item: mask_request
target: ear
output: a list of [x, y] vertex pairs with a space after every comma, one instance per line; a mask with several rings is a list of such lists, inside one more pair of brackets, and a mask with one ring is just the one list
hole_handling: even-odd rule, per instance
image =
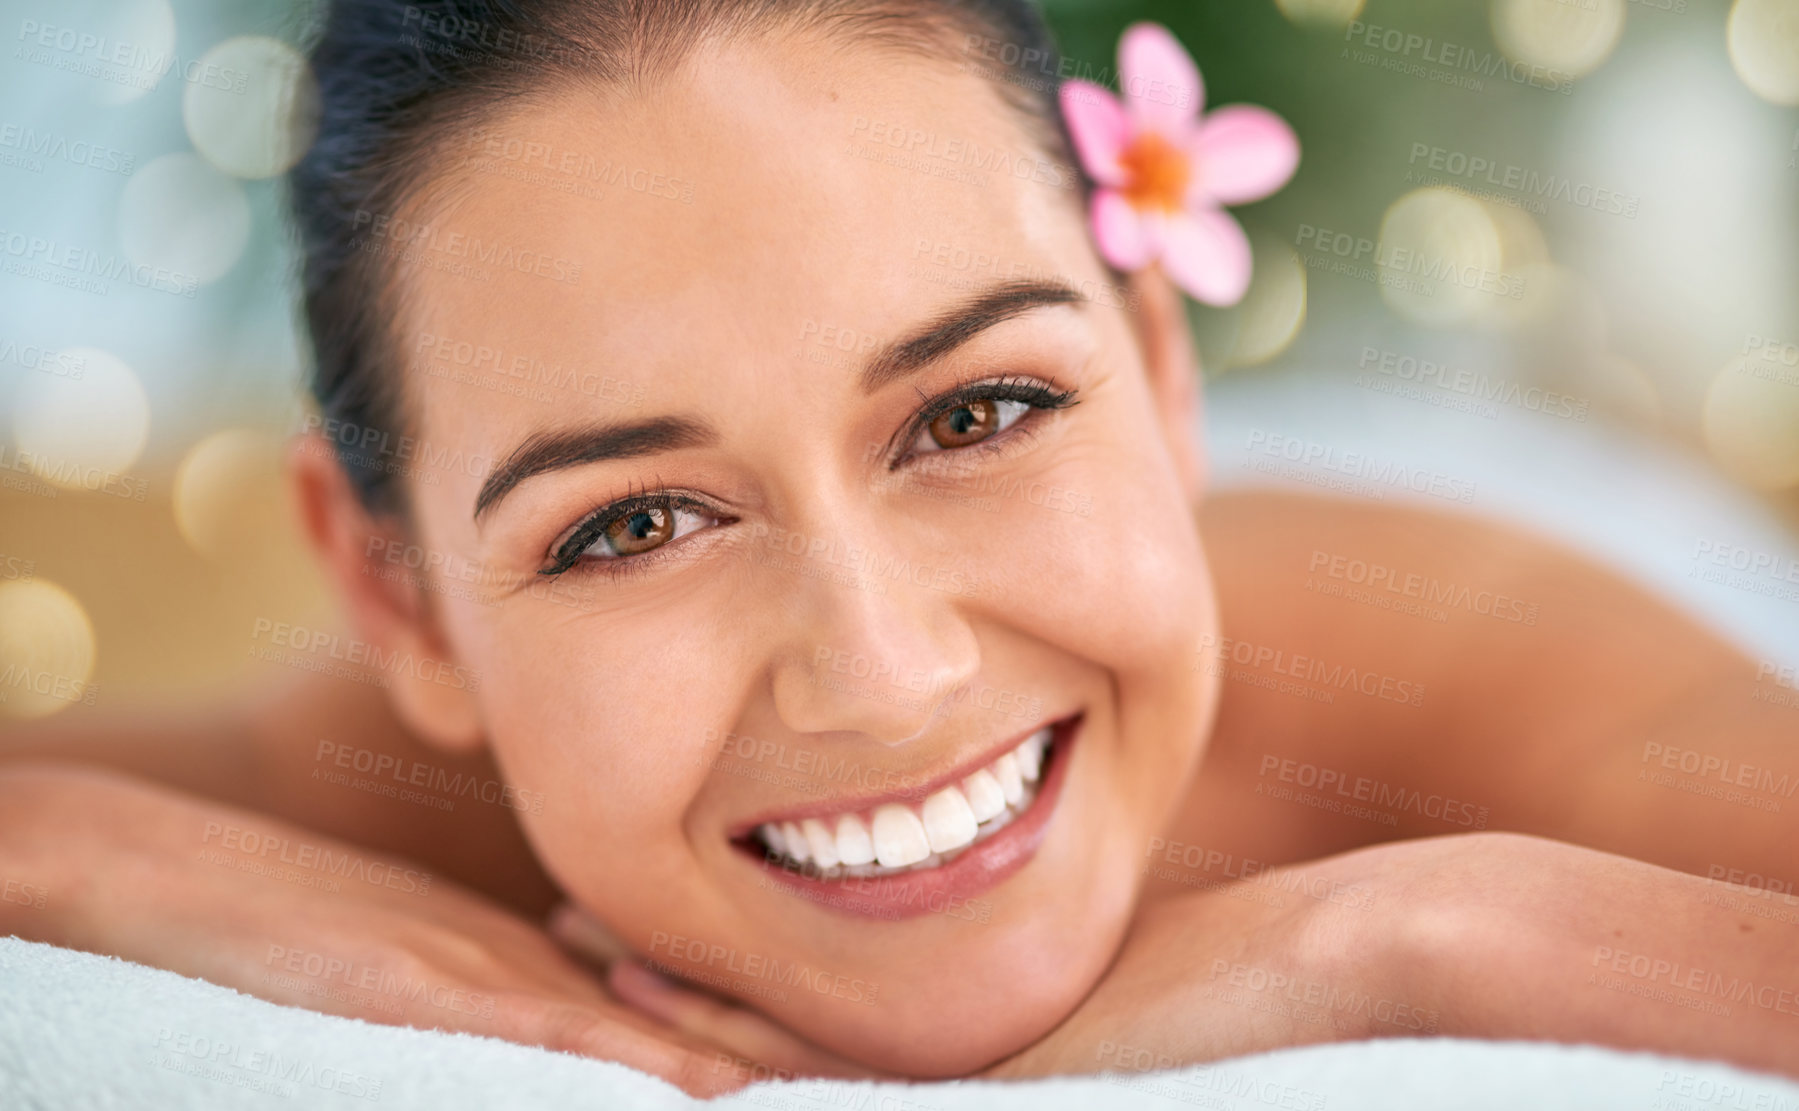
[[1158, 267], [1153, 266], [1133, 274], [1129, 284], [1137, 302], [1134, 319], [1153, 396], [1157, 406], [1160, 429], [1193, 503], [1198, 504], [1206, 481], [1206, 464], [1201, 437], [1203, 410], [1200, 371], [1182, 296]]
[[[402, 565], [385, 562], [380, 555], [409, 542], [398, 520], [371, 515], [359, 499], [328, 440], [314, 431], [298, 437], [289, 451], [289, 470], [304, 528], [324, 569], [336, 587], [357, 635], [386, 657], [454, 664], [433, 607]], [[484, 732], [472, 690], [433, 681], [434, 667], [401, 668], [386, 676], [391, 701], [398, 717], [417, 735], [451, 752], [469, 753], [482, 747]]]

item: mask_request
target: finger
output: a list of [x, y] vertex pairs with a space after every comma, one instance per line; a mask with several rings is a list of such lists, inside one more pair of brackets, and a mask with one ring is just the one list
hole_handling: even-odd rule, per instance
[[603, 968], [618, 960], [629, 958], [629, 949], [596, 919], [581, 908], [571, 903], [563, 903], [552, 911], [546, 922], [546, 931], [568, 950]]
[[608, 985], [619, 999], [684, 1032], [756, 1062], [799, 1075], [848, 1077], [867, 1077], [879, 1075], [809, 1043], [753, 1011], [680, 986], [658, 974], [627, 960], [616, 961], [609, 970]]
[[736, 1090], [745, 1084], [731, 1056], [646, 1030], [596, 1009], [523, 995], [501, 995], [482, 1033], [511, 1041], [620, 1063], [664, 1079], [693, 1096], [707, 1098]]

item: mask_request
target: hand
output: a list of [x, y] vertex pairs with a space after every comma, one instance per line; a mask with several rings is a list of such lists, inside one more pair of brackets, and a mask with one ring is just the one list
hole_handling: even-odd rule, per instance
[[1112, 968], [1075, 1011], [1045, 1038], [980, 1074], [997, 1078], [1161, 1070], [1291, 1046], [1395, 1033], [1424, 1034], [1435, 1018], [1416, 1009], [1381, 1008], [1387, 1027], [1375, 1020], [1375, 1001], [1396, 1001], [1396, 948], [1388, 943], [1374, 886], [1347, 880], [1341, 857], [1283, 869], [1201, 891], [1149, 898], [1140, 907]]
[[[661, 1007], [625, 1007], [533, 924], [406, 861], [386, 858], [272, 819], [106, 772], [53, 765], [13, 765], [0, 772], [0, 872], [46, 893], [43, 907], [0, 905], [0, 932], [112, 955], [208, 980], [279, 1003], [388, 1024], [457, 1030], [625, 1063], [701, 1097], [735, 1089], [751, 1079], [742, 1069], [721, 1066], [721, 1056], [773, 1051], [795, 1065], [807, 1058], [752, 1021], [678, 1000]], [[674, 1017], [667, 1023], [648, 1016], [660, 1010]]]
[[616, 998], [654, 1020], [698, 1040], [729, 1050], [717, 1063], [752, 1080], [789, 1079], [799, 1076], [873, 1078], [881, 1075], [816, 1046], [753, 1010], [683, 986], [633, 961], [627, 947], [594, 918], [572, 904], [565, 904], [550, 915], [548, 930], [565, 947], [607, 971], [607, 984]]

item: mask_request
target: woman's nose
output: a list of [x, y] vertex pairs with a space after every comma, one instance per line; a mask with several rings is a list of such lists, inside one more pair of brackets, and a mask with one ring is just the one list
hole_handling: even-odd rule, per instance
[[958, 689], [973, 681], [980, 667], [979, 644], [954, 594], [908, 581], [861, 581], [855, 584], [814, 580], [794, 593], [793, 620], [772, 671], [774, 709], [784, 725], [799, 733], [855, 732], [883, 744], [900, 745], [921, 736]]

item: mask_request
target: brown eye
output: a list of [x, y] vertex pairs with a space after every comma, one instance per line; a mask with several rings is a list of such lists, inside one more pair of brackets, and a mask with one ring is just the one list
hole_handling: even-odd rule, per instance
[[604, 537], [608, 547], [617, 555], [625, 556], [643, 553], [658, 547], [672, 539], [675, 533], [675, 514], [670, 508], [663, 506], [641, 508], [626, 514], [606, 527]]
[[999, 403], [992, 399], [976, 399], [950, 409], [934, 418], [928, 426], [932, 440], [941, 448], [948, 449], [965, 446], [984, 440], [998, 430], [1001, 418]]

